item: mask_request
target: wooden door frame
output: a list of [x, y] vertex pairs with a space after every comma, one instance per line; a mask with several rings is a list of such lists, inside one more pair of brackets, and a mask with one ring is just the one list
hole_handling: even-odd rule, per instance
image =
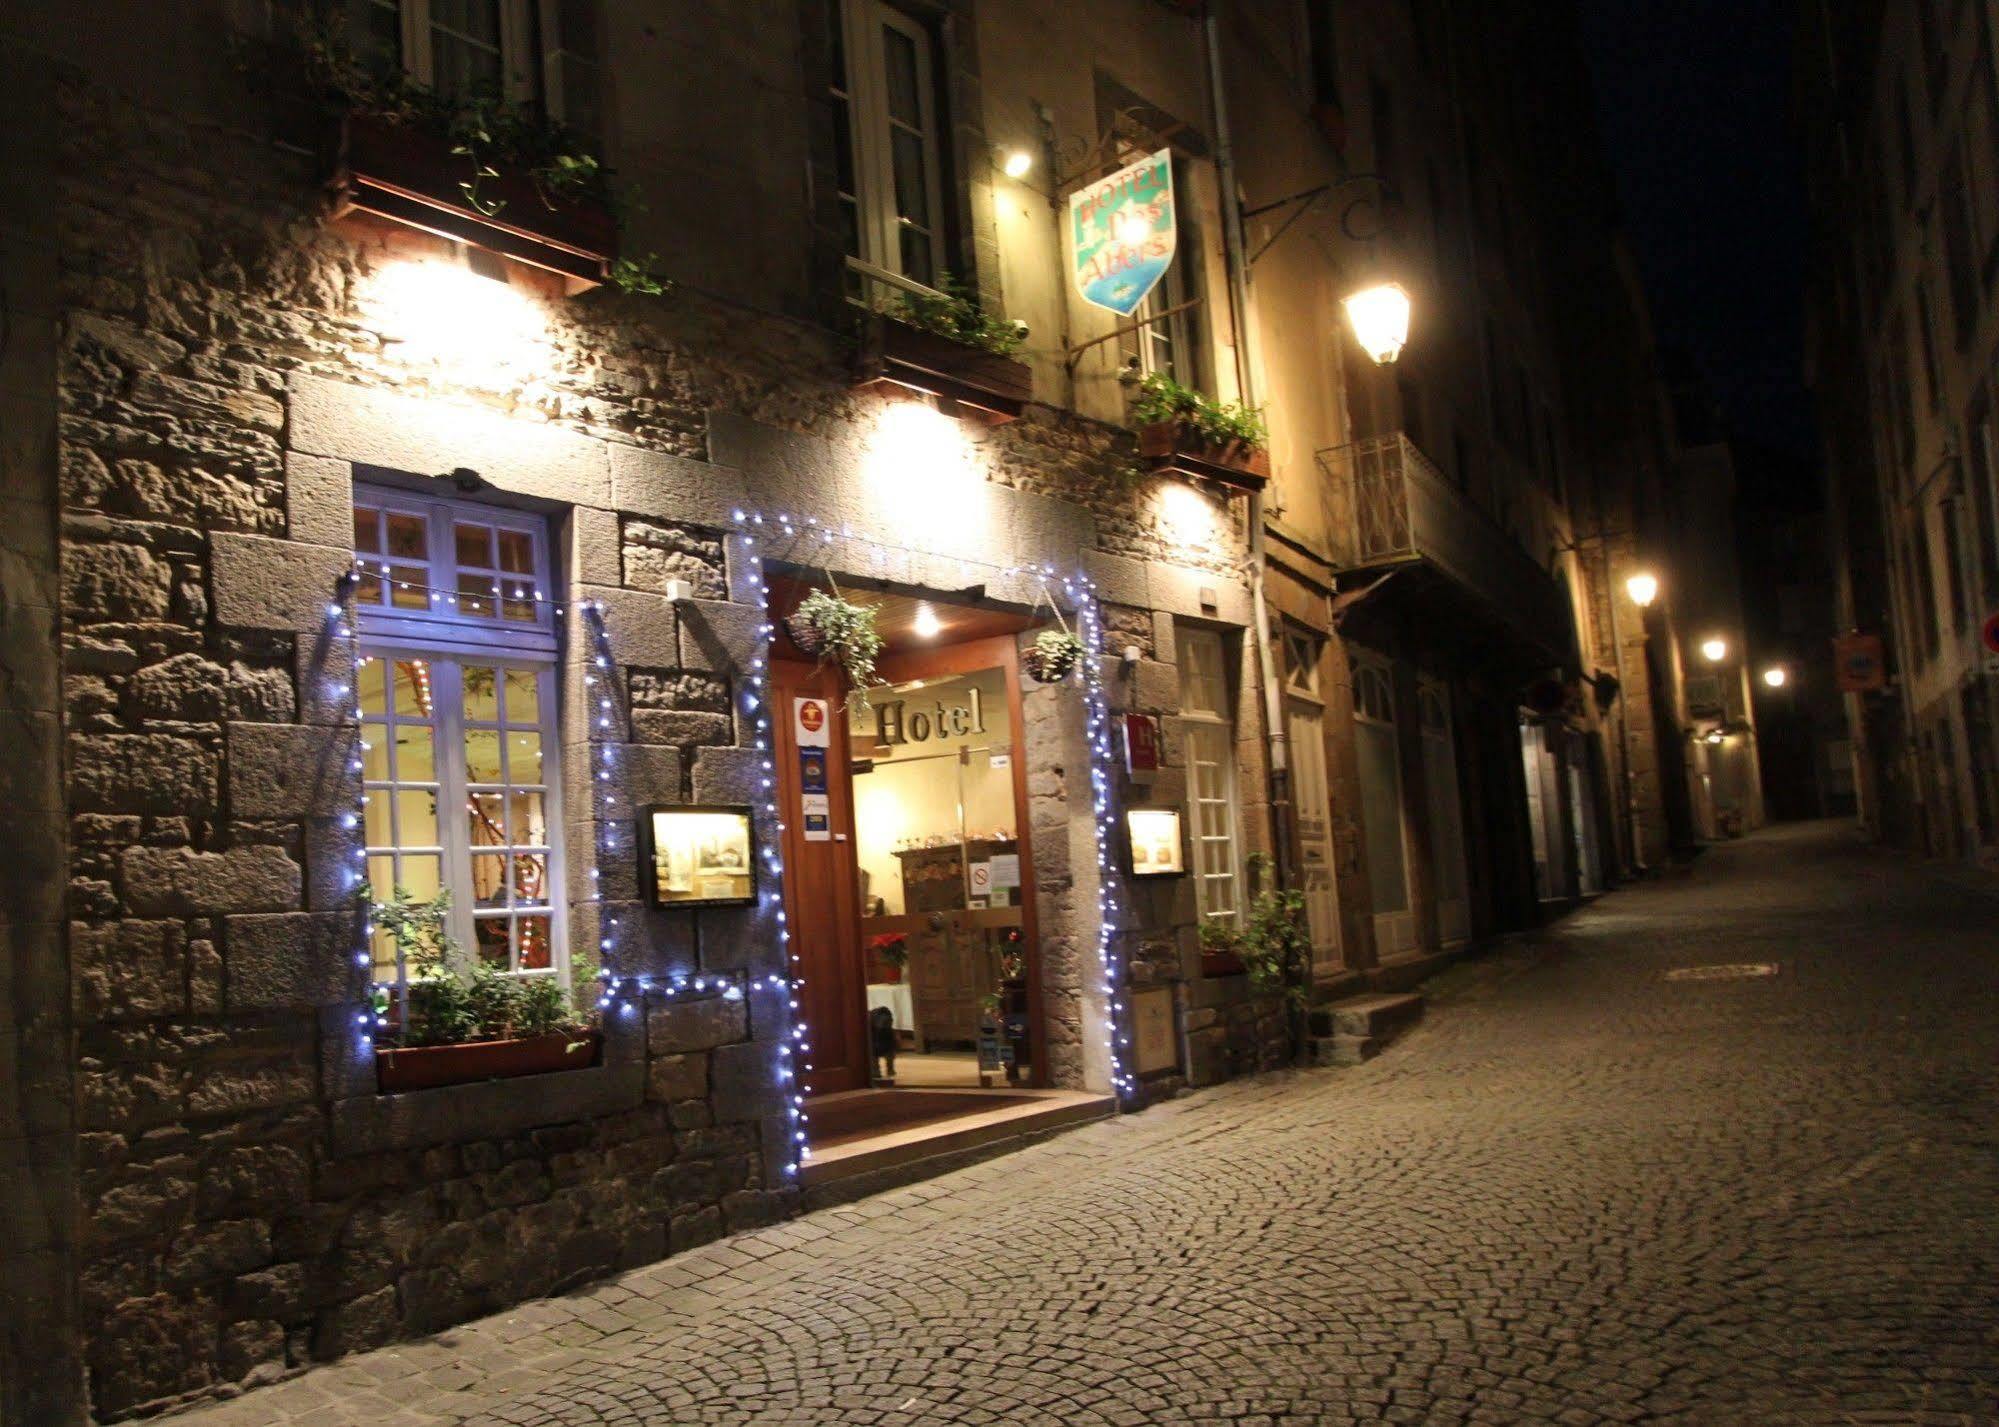
[[[890, 683], [940, 676], [963, 675], [997, 667], [1004, 670], [1010, 726], [1011, 766], [1016, 816], [1016, 841], [1022, 869], [1020, 890], [1030, 1012], [1029, 1039], [1032, 1047], [1030, 1085], [1046, 1085], [1049, 1061], [1045, 1029], [1048, 1019], [1045, 1006], [1030, 824], [1023, 699], [1020, 681], [1018, 644], [1009, 634], [944, 645], [931, 649], [912, 649], [885, 656], [877, 662], [877, 674]], [[855, 938], [859, 939], [858, 895], [856, 899]]]

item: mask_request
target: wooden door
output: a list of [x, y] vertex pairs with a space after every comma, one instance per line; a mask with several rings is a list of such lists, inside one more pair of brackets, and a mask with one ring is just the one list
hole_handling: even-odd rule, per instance
[[[865, 972], [861, 957], [848, 740], [840, 686], [832, 669], [777, 659], [772, 662], [774, 740], [780, 816], [784, 824], [784, 895], [792, 948], [805, 984], [800, 999], [811, 1049], [804, 1059], [811, 1069], [801, 1077], [807, 1095], [865, 1088], [870, 1082], [866, 1033]], [[801, 697], [820, 701], [828, 737], [826, 763], [830, 837], [808, 841], [804, 824], [796, 703]]]

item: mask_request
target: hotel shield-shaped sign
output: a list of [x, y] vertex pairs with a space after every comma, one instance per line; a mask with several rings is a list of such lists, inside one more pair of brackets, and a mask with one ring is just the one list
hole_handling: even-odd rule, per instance
[[1073, 270], [1077, 289], [1086, 301], [1125, 316], [1132, 314], [1162, 278], [1173, 259], [1176, 245], [1177, 217], [1170, 149], [1162, 149], [1068, 196]]

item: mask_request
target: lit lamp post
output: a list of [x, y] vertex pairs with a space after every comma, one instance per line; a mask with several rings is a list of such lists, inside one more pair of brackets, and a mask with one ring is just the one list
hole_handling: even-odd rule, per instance
[[[1627, 811], [1628, 839], [1634, 873], [1645, 870], [1642, 826], [1632, 773], [1628, 715], [1629, 701], [1623, 646], [1619, 625], [1618, 602], [1613, 595], [1608, 598], [1610, 630], [1616, 673], [1620, 688], [1618, 729], [1620, 759]], [[1626, 578], [1625, 589], [1632, 602], [1642, 611], [1651, 606], [1659, 593], [1659, 580], [1649, 571], [1639, 571]], [[1604, 558], [1608, 578], [1609, 550], [1605, 541]], [[1641, 642], [1643, 634], [1643, 623], [1641, 614]]]
[[1763, 670], [1762, 679], [1767, 687], [1773, 690], [1782, 689], [1788, 682], [1788, 672], [1783, 666], [1772, 666]]
[[1700, 649], [1705, 660], [1712, 664], [1717, 664], [1727, 657], [1728, 643], [1720, 637], [1710, 637], [1703, 642]]
[[1411, 311], [1411, 301], [1407, 292], [1399, 283], [1389, 281], [1368, 286], [1346, 297], [1342, 303], [1358, 344], [1378, 366], [1394, 363], [1407, 340]]

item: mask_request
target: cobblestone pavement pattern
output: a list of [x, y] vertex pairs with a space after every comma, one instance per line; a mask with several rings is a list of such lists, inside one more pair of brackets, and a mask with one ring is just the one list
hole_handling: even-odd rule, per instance
[[[1364, 1068], [1285, 1075], [1197, 1095], [924, 1184], [704, 1248], [571, 1296], [525, 1306], [428, 1341], [373, 1352], [177, 1420], [174, 1426], [504, 1424], [1342, 1423], [1999, 1423], [1999, 936], [1999, 901], [1817, 827], [1780, 831], [1710, 852], [1692, 875], [1616, 894], [1555, 927], [1433, 981], [1427, 1022]], [[1665, 981], [1673, 967], [1775, 961], [1774, 978]]]

